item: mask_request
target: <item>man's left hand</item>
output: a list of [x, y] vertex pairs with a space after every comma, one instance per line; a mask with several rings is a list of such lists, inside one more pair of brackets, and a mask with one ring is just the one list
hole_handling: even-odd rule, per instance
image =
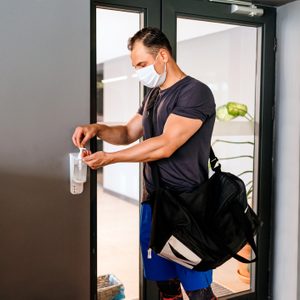
[[92, 154], [91, 153], [90, 151], [88, 154], [88, 152], [83, 155], [83, 160], [90, 168], [95, 170], [101, 167], [103, 167], [111, 163], [111, 160], [108, 153], [101, 151], [99, 151]]

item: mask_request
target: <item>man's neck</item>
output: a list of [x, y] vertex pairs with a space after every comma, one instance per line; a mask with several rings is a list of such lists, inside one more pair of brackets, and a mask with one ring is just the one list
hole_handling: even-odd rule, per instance
[[175, 62], [170, 61], [167, 66], [167, 76], [165, 81], [160, 87], [161, 90], [167, 89], [168, 88], [175, 84], [177, 82], [184, 78], [186, 75], [178, 66]]

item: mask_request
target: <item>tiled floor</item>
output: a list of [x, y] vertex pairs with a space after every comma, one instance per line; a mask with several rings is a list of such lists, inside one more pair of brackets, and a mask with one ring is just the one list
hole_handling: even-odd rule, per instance
[[[138, 206], [115, 197], [102, 191], [101, 187], [98, 188], [98, 218], [97, 222], [98, 238], [98, 275], [109, 274], [113, 274], [124, 284], [125, 288], [126, 299], [131, 300], [139, 298], [139, 244], [138, 240], [139, 216], [139, 210]], [[239, 292], [249, 289], [249, 285], [242, 282], [237, 275], [237, 261], [231, 259], [221, 267], [214, 271], [214, 282], [234, 292]]]
[[104, 193], [99, 188], [98, 193], [97, 224], [97, 250], [98, 275], [113, 274], [124, 284], [126, 299], [139, 299], [139, 237], [138, 239], [139, 217], [138, 206], [117, 198], [108, 194]]

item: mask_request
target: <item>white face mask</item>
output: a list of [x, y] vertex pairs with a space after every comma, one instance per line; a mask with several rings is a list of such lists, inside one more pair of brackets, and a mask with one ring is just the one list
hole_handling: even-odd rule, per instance
[[164, 66], [164, 71], [162, 74], [158, 74], [155, 69], [154, 67], [154, 63], [150, 65], [137, 70], [136, 71], [137, 76], [140, 82], [144, 85], [150, 88], [158, 87], [164, 83], [166, 79], [166, 62]]

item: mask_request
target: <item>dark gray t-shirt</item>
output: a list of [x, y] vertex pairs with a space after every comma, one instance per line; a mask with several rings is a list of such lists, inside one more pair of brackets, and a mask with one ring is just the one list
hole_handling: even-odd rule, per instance
[[[208, 86], [201, 82], [189, 76], [187, 76], [165, 90], [159, 90], [154, 106], [155, 113], [153, 118], [154, 132], [154, 136], [162, 135], [166, 120], [170, 114], [174, 114], [185, 117], [195, 119], [199, 119], [203, 121], [201, 128], [183, 145], [173, 153], [171, 157], [163, 159], [157, 161], [159, 168], [161, 184], [166, 187], [179, 191], [189, 191], [193, 189], [208, 178], [208, 163], [212, 133], [215, 119], [215, 103], [213, 95]], [[152, 91], [150, 90], [138, 111], [139, 114], [143, 115], [144, 140], [150, 137], [150, 126], [148, 120], [147, 102]], [[148, 193], [154, 190], [151, 172], [149, 165], [145, 163], [144, 177], [146, 189]]]

